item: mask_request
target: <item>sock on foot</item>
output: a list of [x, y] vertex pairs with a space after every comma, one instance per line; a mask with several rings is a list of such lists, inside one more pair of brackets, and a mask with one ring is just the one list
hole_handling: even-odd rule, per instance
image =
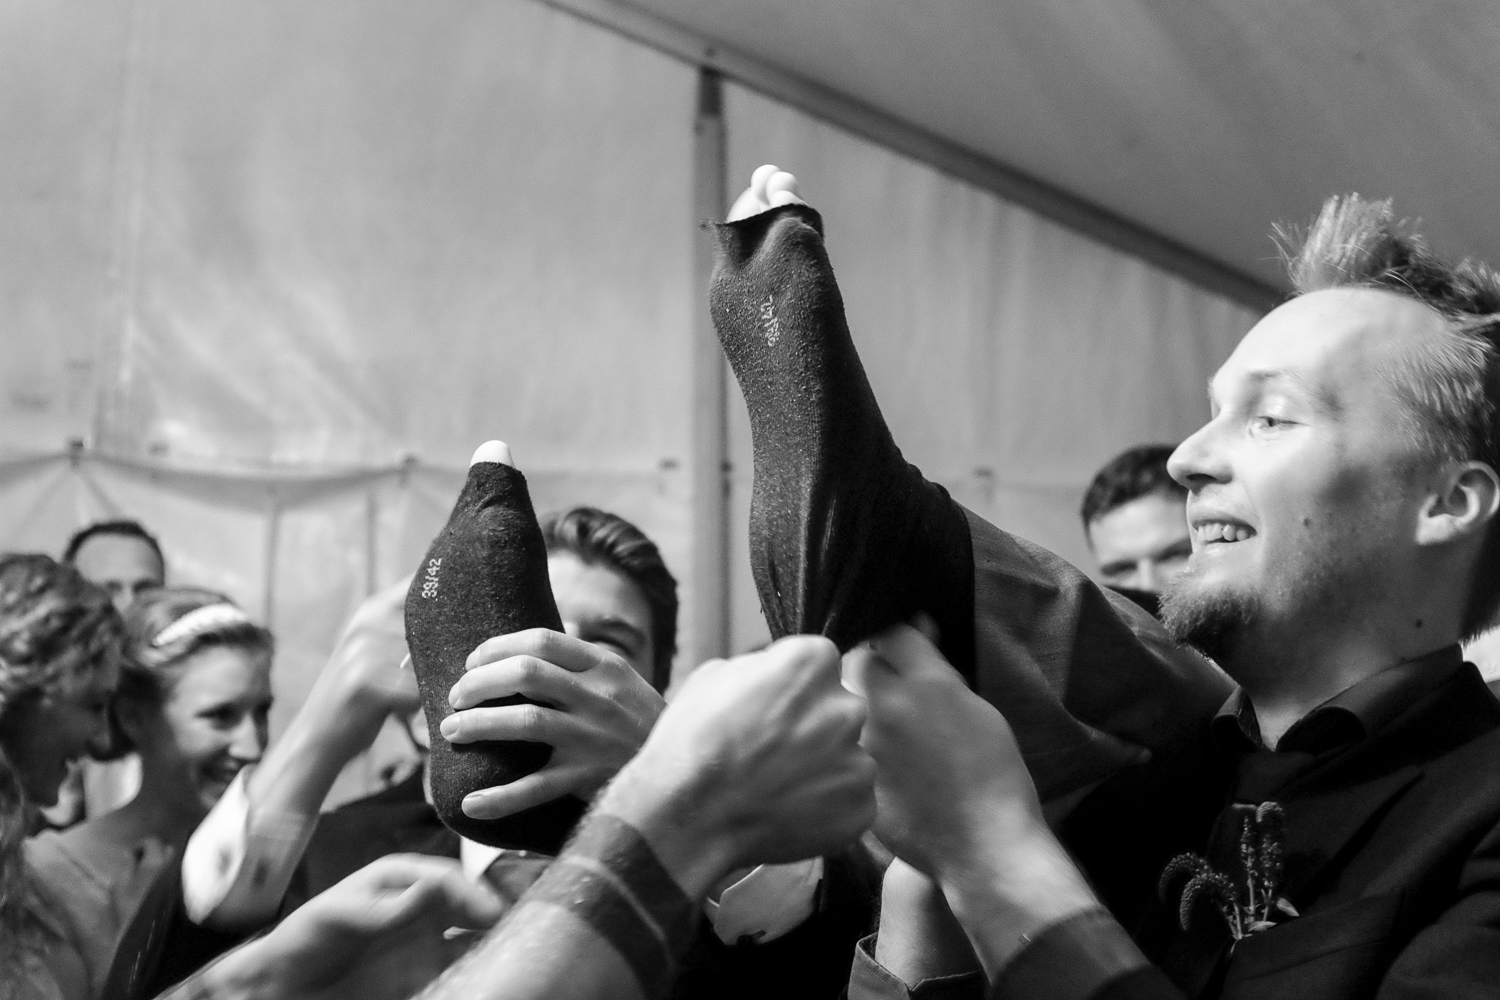
[[[584, 811], [584, 802], [570, 795], [499, 820], [476, 820], [462, 813], [461, 802], [470, 792], [508, 783], [542, 768], [552, 754], [550, 745], [510, 740], [451, 745], [439, 732], [440, 722], [450, 713], [449, 690], [463, 674], [468, 655], [485, 640], [495, 636], [537, 627], [564, 630], [551, 593], [545, 545], [534, 512], [524, 476], [509, 464], [508, 448], [492, 441], [476, 452], [465, 484], [446, 526], [433, 542], [413, 582], [406, 601], [406, 634], [428, 724], [431, 746], [429, 763], [433, 804], [444, 823], [464, 837], [494, 846], [556, 854]], [[485, 705], [515, 704], [527, 701], [519, 696], [491, 701]]]
[[972, 680], [974, 665], [974, 574], [967, 516], [948, 494], [904, 460], [880, 412], [849, 333], [840, 294], [823, 246], [821, 216], [806, 205], [789, 205], [716, 227], [721, 247], [709, 297], [712, 316], [724, 350], [746, 398], [753, 436], [754, 478], [750, 519], [751, 566], [772, 637], [801, 633], [824, 633], [844, 649], [922, 610], [936, 618], [945, 657]]

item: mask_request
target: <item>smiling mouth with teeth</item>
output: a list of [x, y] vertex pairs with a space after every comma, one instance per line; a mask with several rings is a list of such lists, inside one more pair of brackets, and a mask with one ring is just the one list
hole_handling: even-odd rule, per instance
[[1202, 544], [1219, 543], [1230, 543], [1244, 541], [1256, 533], [1246, 525], [1221, 521], [1206, 521], [1196, 525], [1194, 529], [1197, 540]]

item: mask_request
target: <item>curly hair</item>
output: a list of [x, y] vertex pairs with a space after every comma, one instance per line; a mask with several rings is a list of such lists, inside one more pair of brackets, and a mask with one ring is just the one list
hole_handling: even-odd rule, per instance
[[578, 507], [551, 514], [541, 520], [541, 529], [549, 552], [569, 551], [585, 563], [601, 563], [620, 572], [640, 588], [650, 609], [654, 659], [650, 681], [658, 691], [664, 691], [670, 679], [671, 665], [676, 652], [676, 637], [679, 602], [676, 579], [668, 569], [656, 545], [633, 524], [618, 516], [592, 507]]
[[[118, 661], [123, 627], [107, 592], [84, 579], [76, 570], [42, 554], [0, 554], [0, 733], [13, 709], [30, 699], [65, 693]], [[21, 775], [0, 749], [0, 955], [10, 956], [23, 926], [24, 873], [22, 847], [27, 831], [28, 806]]]
[[[1385, 372], [1386, 380], [1410, 416], [1408, 430], [1416, 443], [1432, 455], [1452, 461], [1480, 461], [1500, 472], [1500, 273], [1470, 258], [1452, 266], [1438, 257], [1416, 231], [1413, 222], [1395, 217], [1390, 200], [1371, 201], [1354, 194], [1329, 198], [1311, 225], [1302, 231], [1278, 226], [1277, 235], [1296, 294], [1336, 288], [1366, 288], [1393, 292], [1425, 304], [1446, 319], [1447, 335], [1424, 342], [1405, 362]], [[1500, 525], [1490, 524], [1462, 623], [1467, 638], [1482, 632], [1500, 618]]]

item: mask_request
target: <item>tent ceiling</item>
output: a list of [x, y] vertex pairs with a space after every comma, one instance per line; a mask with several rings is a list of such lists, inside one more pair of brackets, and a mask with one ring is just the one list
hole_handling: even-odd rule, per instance
[[1189, 4], [1150, 0], [934, 0], [919, 4], [899, 0], [633, 0], [635, 5], [703, 37], [847, 95], [1069, 192], [1262, 280], [1279, 283], [1279, 270], [1268, 234], [1272, 221], [1304, 221], [1328, 193], [1347, 190], [1395, 198], [1398, 212], [1419, 217], [1440, 252], [1500, 260], [1500, 20], [1493, 0], [1453, 0], [1441, 5], [1392, 0], [1206, 0]]

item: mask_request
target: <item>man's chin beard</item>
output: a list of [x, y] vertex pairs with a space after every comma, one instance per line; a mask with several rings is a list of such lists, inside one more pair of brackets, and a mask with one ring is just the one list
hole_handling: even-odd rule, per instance
[[1205, 591], [1194, 585], [1198, 582], [1190, 572], [1180, 576], [1170, 584], [1162, 596], [1161, 609], [1162, 620], [1170, 635], [1178, 642], [1191, 646], [1221, 665], [1231, 658], [1244, 639], [1259, 610], [1259, 600], [1255, 595], [1231, 590]]

